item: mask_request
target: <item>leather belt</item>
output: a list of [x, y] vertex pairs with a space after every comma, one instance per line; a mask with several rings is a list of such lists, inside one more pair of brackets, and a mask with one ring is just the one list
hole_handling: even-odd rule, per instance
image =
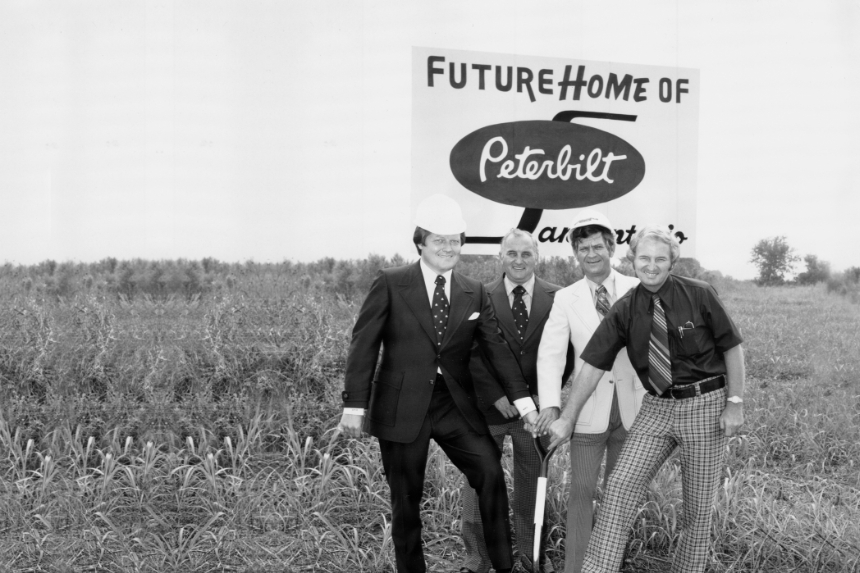
[[723, 388], [726, 384], [726, 379], [724, 375], [719, 375], [694, 383], [680, 386], [670, 387], [660, 396], [661, 398], [684, 399], [695, 397]]

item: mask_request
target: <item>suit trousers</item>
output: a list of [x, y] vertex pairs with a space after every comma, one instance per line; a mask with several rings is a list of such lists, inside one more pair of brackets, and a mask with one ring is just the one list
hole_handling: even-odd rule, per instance
[[571, 478], [567, 509], [564, 573], [580, 573], [586, 549], [591, 536], [594, 516], [594, 501], [601, 461], [606, 453], [606, 464], [602, 490], [605, 494], [607, 481], [614, 468], [627, 434], [621, 419], [617, 395], [613, 395], [607, 430], [598, 434], [574, 433], [570, 441], [570, 464]]
[[[506, 434], [511, 437], [514, 463], [512, 508], [513, 512], [516, 542], [520, 555], [526, 555], [530, 560], [533, 547], [534, 523], [534, 514], [537, 483], [540, 467], [540, 460], [535, 450], [533, 436], [524, 429], [524, 422], [520, 419], [514, 419], [506, 423], [489, 425], [490, 433], [501, 452]], [[466, 557], [463, 566], [477, 573], [486, 573], [490, 567], [490, 560], [484, 539], [477, 495], [474, 489], [465, 483], [461, 489], [462, 510], [461, 523], [461, 534], [465, 545]]]
[[434, 439], [452, 462], [467, 478], [470, 485], [478, 492], [479, 506], [488, 553], [494, 569], [512, 568], [511, 540], [508, 514], [509, 508], [503, 470], [500, 463], [500, 450], [490, 436], [475, 433], [454, 403], [447, 389], [434, 391], [429, 410], [416, 440], [407, 444], [378, 439], [384, 468], [391, 493], [392, 509], [392, 536], [398, 573], [424, 573], [426, 569], [421, 538], [420, 506], [430, 439]]
[[665, 461], [676, 448], [680, 450], [683, 498], [680, 539], [671, 569], [672, 573], [703, 573], [707, 563], [712, 503], [724, 466], [727, 440], [718, 423], [726, 402], [726, 389], [722, 388], [697, 397], [677, 400], [646, 395], [641, 409], [630, 430], [614, 472], [610, 477], [604, 502], [598, 515], [597, 523], [586, 553], [583, 569], [586, 573], [615, 573], [619, 571], [632, 523], [639, 509], [647, 487]]

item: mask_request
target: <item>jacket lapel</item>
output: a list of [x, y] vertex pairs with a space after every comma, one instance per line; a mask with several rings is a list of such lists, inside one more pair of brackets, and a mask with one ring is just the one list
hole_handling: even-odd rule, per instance
[[504, 283], [504, 274], [501, 278], [488, 287], [495, 311], [496, 318], [500, 326], [507, 334], [506, 339], [519, 342], [519, 337], [511, 309], [510, 304]]
[[552, 306], [553, 298], [547, 291], [541, 280], [536, 278], [533, 291], [529, 321], [523, 343], [527, 342], [532, 335], [539, 330], [540, 325], [549, 312]]
[[399, 284], [400, 289], [400, 293], [419, 323], [434, 345], [436, 345], [436, 336], [434, 331], [432, 314], [426, 288], [420, 268], [419, 263], [415, 263]]
[[600, 318], [594, 305], [590, 290], [584, 277], [575, 283], [571, 299], [571, 303], [574, 311], [583, 323], [589, 332], [593, 332], [599, 326]]
[[468, 311], [471, 308], [474, 292], [468, 285], [464, 284], [459, 274], [455, 272], [452, 272], [450, 309], [448, 322], [441, 346], [440, 350], [444, 348], [465, 318]]

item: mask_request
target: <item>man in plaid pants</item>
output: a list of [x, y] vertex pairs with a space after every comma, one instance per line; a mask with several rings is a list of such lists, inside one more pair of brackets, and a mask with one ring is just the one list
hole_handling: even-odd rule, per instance
[[614, 573], [620, 570], [629, 532], [648, 485], [667, 458], [677, 447], [681, 453], [683, 504], [680, 540], [671, 571], [675, 573], [702, 573], [707, 563], [711, 506], [724, 463], [727, 437], [735, 434], [744, 422], [743, 404], [744, 368], [741, 336], [712, 287], [701, 281], [669, 275], [681, 252], [676, 238], [662, 227], [645, 227], [632, 238], [628, 254], [641, 283], [615, 303], [580, 356], [585, 364], [574, 381], [570, 396], [560, 418], [549, 427], [554, 444], [568, 439], [581, 410], [605, 370], [611, 368], [617, 352], [625, 347], [631, 362], [648, 393], [628, 435], [615, 469], [609, 480], [607, 492], [583, 562], [583, 573]]

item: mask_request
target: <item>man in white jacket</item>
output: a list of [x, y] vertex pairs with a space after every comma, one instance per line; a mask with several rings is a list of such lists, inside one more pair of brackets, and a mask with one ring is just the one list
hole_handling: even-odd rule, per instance
[[[569, 340], [573, 345], [575, 358], [574, 378], [584, 366], [580, 354], [612, 304], [639, 283], [639, 279], [619, 274], [610, 266], [615, 247], [615, 236], [610, 221], [602, 214], [591, 210], [580, 214], [571, 226], [569, 238], [576, 258], [584, 273], [584, 278], [557, 292], [539, 346], [537, 367], [540, 413], [536, 426], [537, 433], [547, 433], [550, 424], [560, 416], [562, 377]], [[565, 573], [579, 573], [591, 533], [593, 518], [593, 502], [601, 461], [606, 453], [604, 483], [613, 469], [629, 429], [641, 405], [645, 391], [623, 349], [617, 356], [612, 369], [605, 373], [579, 415], [570, 443], [571, 480], [568, 504]]]

